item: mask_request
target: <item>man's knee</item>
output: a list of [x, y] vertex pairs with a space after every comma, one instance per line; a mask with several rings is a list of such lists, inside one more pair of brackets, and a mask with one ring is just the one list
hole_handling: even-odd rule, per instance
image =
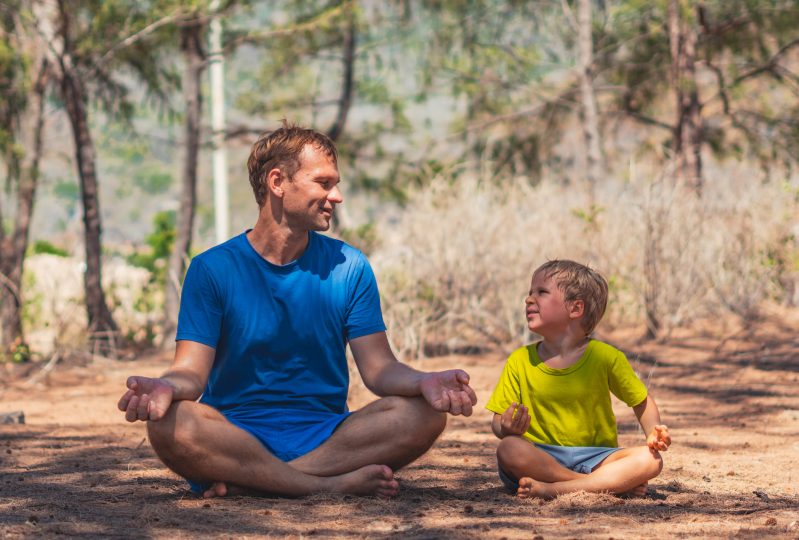
[[172, 462], [193, 458], [193, 451], [196, 447], [197, 429], [197, 420], [194, 415], [187, 411], [194, 403], [179, 401], [172, 404], [164, 417], [157, 421], [147, 421], [148, 438], [157, 455], [169, 466]]
[[400, 425], [405, 424], [406, 429], [397, 430], [407, 435], [406, 439], [412, 444], [432, 444], [445, 429], [447, 420], [446, 414], [435, 410], [422, 397], [409, 397], [391, 396], [384, 398], [384, 405], [395, 417]]

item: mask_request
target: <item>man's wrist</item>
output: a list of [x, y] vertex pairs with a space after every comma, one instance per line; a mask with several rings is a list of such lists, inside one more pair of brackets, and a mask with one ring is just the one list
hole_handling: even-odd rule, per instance
[[424, 396], [424, 389], [427, 382], [433, 378], [433, 373], [427, 372], [417, 372], [415, 380], [415, 387], [416, 395]]
[[171, 388], [172, 392], [172, 399], [177, 400], [184, 399], [180, 395], [180, 387], [179, 383], [172, 378], [170, 374], [165, 374], [158, 379]]

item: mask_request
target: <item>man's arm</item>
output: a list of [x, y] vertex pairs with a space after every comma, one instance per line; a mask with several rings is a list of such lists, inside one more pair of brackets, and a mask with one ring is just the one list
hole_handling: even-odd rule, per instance
[[463, 370], [453, 370], [428, 373], [419, 371], [399, 362], [391, 350], [385, 332], [378, 332], [351, 340], [350, 344], [357, 367], [367, 388], [379, 396], [423, 396], [434, 409], [456, 415], [461, 414], [468, 416], [472, 414], [472, 407], [477, 401], [476, 395], [469, 385], [469, 375]]
[[128, 389], [118, 403], [118, 408], [126, 413], [126, 420], [133, 422], [137, 420], [147, 420], [156, 421], [162, 419], [172, 402], [182, 400], [196, 400], [202, 394], [214, 361], [215, 349], [196, 342], [181, 340], [177, 344], [174, 363], [160, 378], [130, 376], [127, 381]]
[[667, 426], [662, 424], [658, 408], [654, 400], [651, 396], [647, 396], [647, 398], [639, 404], [632, 408], [635, 413], [643, 430], [647, 437], [647, 444], [652, 450], [666, 451], [671, 443], [671, 438]]

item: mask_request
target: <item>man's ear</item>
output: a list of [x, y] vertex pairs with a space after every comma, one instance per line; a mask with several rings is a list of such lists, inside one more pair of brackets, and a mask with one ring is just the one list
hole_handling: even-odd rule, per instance
[[571, 319], [576, 319], [582, 317], [585, 311], [585, 305], [584, 300], [578, 299], [569, 303], [569, 315]]
[[278, 198], [282, 198], [284, 193], [283, 186], [285, 179], [283, 174], [279, 168], [273, 168], [267, 173], [266, 178], [267, 188], [270, 193]]

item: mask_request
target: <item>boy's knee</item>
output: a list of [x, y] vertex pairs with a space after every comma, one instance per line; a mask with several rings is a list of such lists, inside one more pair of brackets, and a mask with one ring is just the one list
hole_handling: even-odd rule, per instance
[[647, 447], [642, 447], [639, 451], [637, 456], [641, 464], [641, 467], [647, 471], [649, 478], [653, 478], [659, 475], [663, 467], [663, 460], [661, 454], [658, 452], [654, 452]]
[[496, 452], [498, 463], [504, 470], [509, 471], [514, 469], [524, 464], [525, 457], [520, 453], [519, 443], [526, 443], [518, 437], [509, 436], [502, 439], [499, 444]]

